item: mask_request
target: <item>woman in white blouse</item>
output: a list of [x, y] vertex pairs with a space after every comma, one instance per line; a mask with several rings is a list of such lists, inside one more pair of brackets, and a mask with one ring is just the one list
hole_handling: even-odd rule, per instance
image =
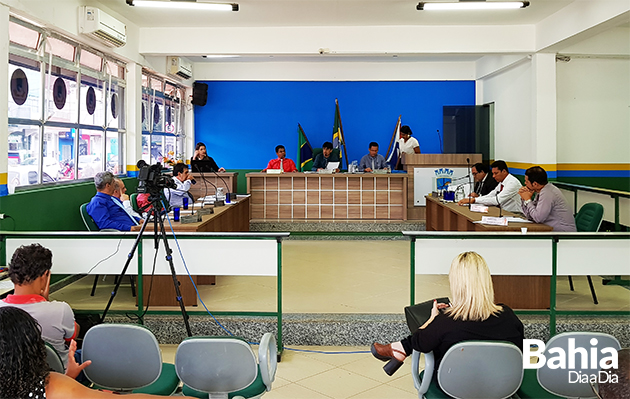
[[411, 138], [412, 132], [409, 126], [405, 125], [401, 127], [400, 132], [399, 146], [401, 153], [414, 154], [420, 154], [420, 150], [418, 140], [412, 137]]

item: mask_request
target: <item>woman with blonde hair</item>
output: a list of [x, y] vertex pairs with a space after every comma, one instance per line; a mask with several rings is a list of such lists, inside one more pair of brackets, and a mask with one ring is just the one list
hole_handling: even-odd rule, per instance
[[400, 341], [386, 345], [374, 343], [371, 348], [371, 352], [377, 359], [388, 362], [384, 368], [387, 374], [391, 375], [402, 365], [405, 358], [415, 350], [425, 353], [433, 352], [437, 369], [442, 358], [451, 346], [463, 341], [478, 340], [509, 341], [522, 349], [524, 335], [523, 324], [508, 306], [494, 303], [494, 291], [490, 272], [485, 260], [476, 252], [463, 252], [452, 261], [449, 276], [449, 280], [452, 300], [450, 305], [440, 304], [434, 301], [430, 319], [411, 335]]

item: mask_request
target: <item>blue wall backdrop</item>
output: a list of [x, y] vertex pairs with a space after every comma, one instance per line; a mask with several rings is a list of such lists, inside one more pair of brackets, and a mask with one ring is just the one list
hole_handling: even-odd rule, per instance
[[349, 161], [358, 160], [367, 153], [369, 143], [374, 140], [380, 144], [380, 153], [385, 156], [398, 116], [402, 114], [402, 125], [409, 125], [420, 144], [422, 153], [441, 153], [437, 130], [442, 134], [442, 107], [449, 105], [475, 105], [475, 81], [407, 81], [385, 82], [364, 81], [356, 82], [301, 82], [205, 81], [209, 86], [207, 104], [203, 107], [195, 106], [195, 140], [205, 142], [209, 153], [219, 165], [228, 169], [263, 169], [269, 160], [275, 157], [274, 146], [282, 143], [287, 149], [287, 156], [296, 161], [298, 139], [297, 126], [299, 122], [313, 147], [320, 147], [324, 141], [331, 141], [334, 120], [335, 98], [338, 98]]

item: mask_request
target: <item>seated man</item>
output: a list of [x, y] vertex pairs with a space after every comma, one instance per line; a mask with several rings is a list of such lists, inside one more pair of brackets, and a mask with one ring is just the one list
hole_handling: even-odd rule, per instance
[[497, 206], [507, 211], [515, 213], [522, 213], [519, 199], [519, 189], [522, 187], [520, 182], [517, 178], [510, 174], [506, 162], [499, 160], [492, 163], [492, 176], [499, 184], [488, 194], [483, 196], [467, 198], [463, 199], [458, 202], [461, 205], [476, 203], [489, 206]]
[[141, 222], [140, 218], [136, 218], [127, 213], [121, 201], [113, 195], [117, 187], [114, 175], [110, 172], [100, 172], [95, 175], [94, 180], [97, 192], [86, 208], [87, 212], [92, 218], [100, 230], [107, 229], [113, 229], [123, 231], [130, 231], [131, 227]]
[[369, 145], [369, 153], [362, 157], [359, 164], [359, 171], [366, 172], [373, 172], [374, 170], [383, 169], [387, 167], [387, 163], [385, 159], [382, 155], [378, 154], [379, 145], [375, 142], [371, 142]]
[[60, 356], [68, 375], [74, 378], [86, 367], [92, 362], [88, 362], [78, 365], [73, 354], [77, 344], [72, 342], [78, 335], [80, 326], [75, 322], [72, 309], [66, 302], [48, 301], [52, 263], [52, 252], [38, 244], [32, 244], [27, 246], [22, 246], [15, 250], [9, 265], [9, 274], [11, 281], [15, 284], [14, 294], [8, 296], [0, 302], [0, 307], [9, 306], [20, 308], [30, 314], [40, 325], [42, 338], [52, 346]]
[[114, 179], [116, 186], [116, 188], [113, 194], [113, 196], [119, 199], [122, 203], [126, 211], [131, 215], [136, 218], [142, 219], [142, 216], [133, 210], [129, 197], [126, 193], [126, 188], [123, 180], [118, 178]]
[[496, 187], [498, 183], [488, 172], [487, 166], [482, 163], [477, 163], [472, 166], [471, 170], [475, 183], [474, 187], [474, 191], [469, 195], [472, 197], [476, 197], [483, 196], [488, 194]]
[[290, 159], [286, 158], [286, 150], [283, 145], [279, 145], [274, 148], [278, 157], [279, 158], [270, 160], [267, 166], [263, 171], [264, 172], [270, 169], [279, 169], [284, 172], [298, 172], [295, 163]]
[[[317, 155], [313, 163], [312, 171], [326, 170], [329, 162], [340, 162], [339, 155], [333, 155], [333, 146], [331, 142], [324, 142], [322, 146], [322, 153]], [[337, 168], [333, 171], [339, 172], [339, 168]]]
[[552, 227], [554, 231], [574, 232], [577, 231], [574, 217], [569, 205], [560, 190], [552, 184], [548, 182], [546, 171], [540, 166], [534, 166], [526, 170], [525, 175], [525, 186], [521, 188], [518, 192], [522, 200], [522, 212], [528, 219], [536, 223], [546, 224]]
[[192, 197], [189, 191], [192, 184], [193, 177], [189, 170], [188, 165], [181, 163], [177, 163], [173, 168], [173, 180], [178, 188], [172, 189], [168, 188], [164, 189], [164, 195], [172, 207], [182, 207], [184, 197], [188, 198], [192, 201]]

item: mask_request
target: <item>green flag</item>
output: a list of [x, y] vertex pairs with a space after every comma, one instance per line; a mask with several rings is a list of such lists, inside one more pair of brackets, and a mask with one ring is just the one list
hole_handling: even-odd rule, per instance
[[299, 172], [310, 171], [312, 167], [313, 161], [313, 150], [300, 124], [298, 124], [298, 143], [297, 166]]

